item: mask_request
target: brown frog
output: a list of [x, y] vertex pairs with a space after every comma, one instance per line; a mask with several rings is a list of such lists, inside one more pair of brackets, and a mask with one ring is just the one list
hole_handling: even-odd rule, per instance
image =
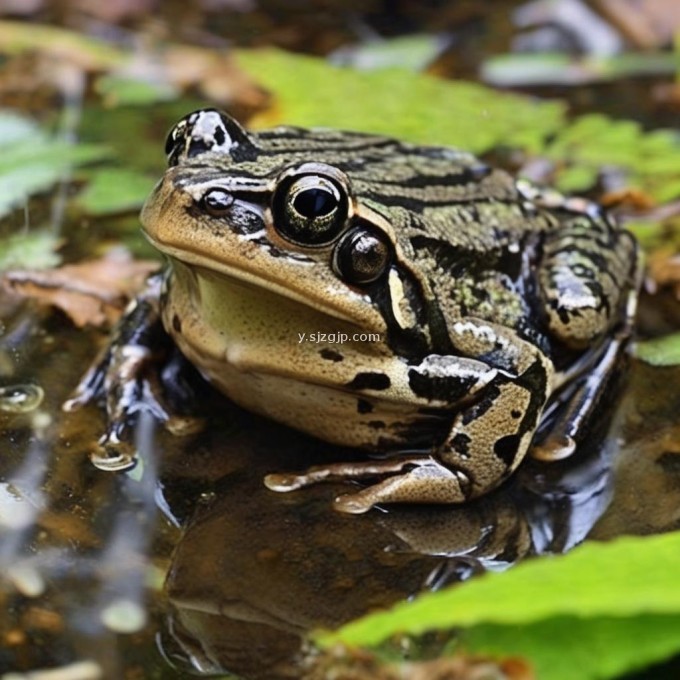
[[461, 503], [490, 491], [513, 472], [527, 452], [547, 461], [571, 456], [625, 347], [635, 310], [639, 260], [634, 240], [597, 204], [535, 187], [456, 149], [418, 146], [379, 136], [334, 130], [281, 127], [250, 134], [226, 114], [210, 109], [194, 112], [178, 123], [168, 138], [169, 167], [141, 212], [145, 236], [169, 259], [159, 301], [152, 292], [142, 296], [120, 328], [113, 349], [86, 377], [72, 405], [108, 392], [124, 396], [108, 403], [112, 427], [106, 441], [112, 443], [134, 402], [120, 377], [120, 356], [140, 362], [138, 351], [158, 317], [182, 353], [205, 377], [239, 405], [335, 444], [361, 448], [383, 456], [352, 463], [321, 465], [298, 474], [270, 474], [265, 481], [269, 488], [285, 492], [328, 478], [368, 480], [370, 485], [335, 500], [339, 510], [362, 513], [379, 502]]

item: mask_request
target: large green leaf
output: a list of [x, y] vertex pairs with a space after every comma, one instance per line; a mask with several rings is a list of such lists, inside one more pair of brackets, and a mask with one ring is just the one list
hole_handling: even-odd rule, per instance
[[500, 145], [514, 145], [536, 151], [541, 148], [544, 139], [565, 124], [565, 104], [555, 101], [541, 101], [517, 95], [498, 92], [470, 82], [450, 81], [397, 68], [390, 68], [372, 72], [360, 72], [347, 68], [334, 67], [320, 59], [271, 50], [238, 51], [238, 63], [257, 81], [276, 95], [275, 105], [254, 122], [266, 125], [281, 123], [304, 126], [321, 126], [377, 132], [423, 143], [453, 145], [476, 153]]
[[616, 678], [626, 673], [666, 660], [680, 650], [680, 616], [659, 614], [617, 618], [613, 617], [584, 618], [575, 616], [553, 618], [522, 626], [498, 625], [489, 624], [476, 626], [462, 632], [456, 648], [483, 655], [520, 656], [531, 661], [540, 680], [601, 680], [605, 678]]
[[[399, 604], [389, 611], [379, 612], [350, 623], [336, 632], [318, 636], [322, 644], [341, 642], [351, 645], [374, 645], [397, 633], [419, 634], [436, 629], [463, 628], [462, 642], [473, 651], [494, 651], [505, 654], [526, 653], [529, 659], [546, 667], [550, 665], [550, 656], [563, 649], [561, 640], [573, 638], [576, 644], [596, 645], [599, 669], [578, 668], [579, 675], [540, 675], [541, 678], [578, 678], [612, 677], [613, 669], [617, 672], [663, 658], [680, 649], [680, 592], [676, 577], [680, 570], [680, 532], [651, 537], [625, 537], [606, 544], [588, 543], [563, 556], [548, 556], [526, 562], [507, 572], [491, 573], [467, 583], [438, 592], [425, 594], [410, 602]], [[638, 616], [655, 624], [656, 635], [631, 637], [641, 626]], [[596, 640], [608, 640], [605, 646]]]

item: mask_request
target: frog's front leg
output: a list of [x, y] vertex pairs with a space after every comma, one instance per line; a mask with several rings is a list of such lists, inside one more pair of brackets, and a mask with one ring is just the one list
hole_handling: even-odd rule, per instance
[[356, 493], [340, 496], [336, 501], [336, 508], [344, 512], [361, 513], [380, 503], [410, 502], [433, 503], [461, 503], [486, 493], [507, 478], [520, 462], [528, 448], [548, 395], [552, 374], [552, 365], [535, 347], [518, 339], [505, 329], [476, 320], [469, 320], [453, 325], [454, 345], [462, 352], [479, 358], [430, 355], [418, 365], [409, 367], [409, 379], [415, 393], [439, 406], [443, 395], [457, 410], [445, 440], [428, 455], [395, 456], [387, 460], [317, 466], [299, 475], [269, 475], [264, 482], [272, 490], [289, 491], [321, 481], [378, 478], [378, 482]]
[[166, 404], [160, 384], [159, 367], [165, 363], [171, 350], [169, 339], [162, 326], [159, 314], [159, 298], [162, 282], [161, 275], [150, 277], [143, 291], [131, 302], [115, 328], [111, 341], [82, 378], [73, 395], [63, 406], [64, 410], [71, 411], [93, 402], [104, 405], [107, 417], [107, 430], [98, 442], [105, 454], [96, 453], [93, 458], [100, 467], [115, 470], [124, 469], [134, 464], [134, 458], [130, 450], [129, 431], [139, 411], [147, 411], [170, 428], [179, 432], [192, 430], [192, 419], [176, 417]]

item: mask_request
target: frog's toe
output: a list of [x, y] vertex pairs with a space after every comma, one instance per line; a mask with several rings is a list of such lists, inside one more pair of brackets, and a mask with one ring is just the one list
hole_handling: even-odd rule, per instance
[[264, 481], [264, 485], [272, 491], [284, 493], [299, 489], [314, 483], [318, 481], [322, 481], [323, 477], [314, 476], [309, 473], [303, 474], [272, 473], [265, 476]]
[[537, 460], [548, 462], [555, 462], [570, 457], [575, 452], [577, 444], [573, 437], [566, 434], [556, 433], [548, 436], [545, 440], [532, 446], [530, 453], [531, 457]]
[[462, 472], [450, 469], [430, 459], [428, 463], [417, 465], [402, 474], [389, 477], [358, 492], [339, 496], [335, 501], [335, 508], [339, 511], [347, 513], [358, 514], [366, 512], [376, 505], [382, 504], [405, 503], [457, 504], [469, 500], [464, 490], [470, 486], [470, 481]]

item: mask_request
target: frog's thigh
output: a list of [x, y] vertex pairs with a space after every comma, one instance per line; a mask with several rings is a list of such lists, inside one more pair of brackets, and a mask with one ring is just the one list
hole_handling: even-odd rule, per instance
[[481, 495], [498, 485], [512, 473], [527, 452], [548, 397], [553, 374], [552, 364], [537, 347], [517, 337], [511, 330], [474, 318], [469, 318], [452, 325], [452, 341], [458, 350], [483, 359], [497, 368], [496, 374], [476, 401], [457, 414], [448, 437], [438, 451], [438, 460], [457, 472], [466, 499]]
[[[545, 386], [534, 389], [527, 383], [516, 382], [500, 376], [487, 389], [480, 400], [457, 415], [447, 439], [438, 451], [437, 458], [450, 469], [455, 470], [465, 500], [479, 496], [496, 487], [512, 473], [522, 460], [529, 447], [546, 399]], [[534, 369], [542, 373], [542, 367], [537, 364]]]
[[574, 217], [565, 223], [562, 228], [547, 237], [539, 272], [539, 281], [548, 316], [551, 332], [564, 343], [578, 349], [586, 347], [594, 339], [606, 330], [618, 313], [621, 291], [625, 290], [631, 274], [631, 263], [635, 258], [635, 244], [626, 232], [614, 231], [603, 222], [595, 221], [582, 215]]

